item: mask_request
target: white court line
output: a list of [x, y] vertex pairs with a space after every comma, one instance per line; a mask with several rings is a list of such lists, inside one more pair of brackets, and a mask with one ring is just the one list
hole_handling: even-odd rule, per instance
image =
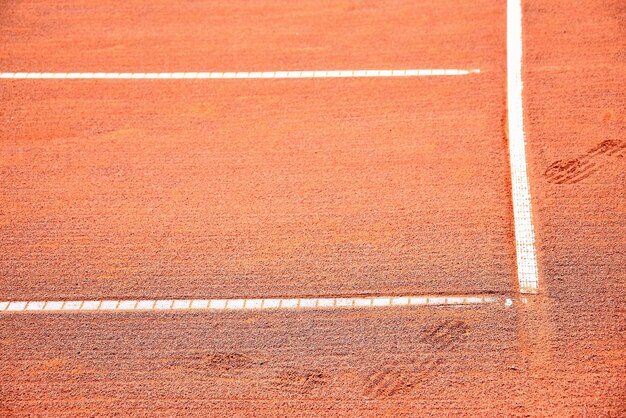
[[231, 311], [291, 309], [343, 309], [366, 308], [380, 308], [404, 306], [462, 306], [488, 304], [500, 304], [508, 307], [512, 305], [511, 299], [495, 295], [476, 295], [454, 296], [424, 295], [420, 296], [386, 296], [342, 298], [269, 298], [235, 299], [205, 299], [115, 300], [31, 301], [0, 301], [0, 314], [6, 314], [20, 312], [26, 313], [51, 312], [135, 312], [158, 311]]
[[523, 123], [522, 91], [523, 87], [521, 74], [522, 56], [522, 29], [521, 0], [508, 0], [507, 7], [507, 42], [508, 126], [512, 189], [518, 277], [520, 293], [537, 293], [539, 288], [538, 271], [536, 255], [534, 230], [532, 220], [531, 200], [525, 150], [525, 139]]
[[373, 77], [400, 77], [433, 76], [444, 76], [467, 75], [480, 73], [480, 69], [401, 69], [399, 70], [342, 70], [320, 71], [276, 71], [254, 72], [180, 72], [138, 73], [96, 72], [73, 72], [69, 73], [63, 72], [0, 72], [0, 79], [169, 79], [275, 79], [308, 78], [338, 78]]

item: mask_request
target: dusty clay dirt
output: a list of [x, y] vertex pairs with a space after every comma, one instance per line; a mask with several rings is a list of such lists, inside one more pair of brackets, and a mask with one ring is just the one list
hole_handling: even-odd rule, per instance
[[523, 1], [525, 110], [529, 171], [537, 233], [542, 293], [523, 302], [517, 295], [506, 133], [505, 2], [353, 2], [335, 1], [183, 2], [85, 2], [16, 3], [0, 9], [0, 67], [2, 71], [239, 71], [323, 69], [481, 68], [481, 75], [445, 78], [236, 81], [0, 81], [0, 300], [172, 297], [228, 297], [495, 292], [513, 295], [514, 306], [237, 313], [0, 315], [0, 416], [224, 416], [625, 416], [626, 383], [624, 285], [626, 233], [625, 9], [616, 1]]

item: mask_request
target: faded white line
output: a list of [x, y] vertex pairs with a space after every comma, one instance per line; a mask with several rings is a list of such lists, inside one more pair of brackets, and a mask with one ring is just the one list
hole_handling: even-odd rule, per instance
[[467, 295], [453, 296], [424, 295], [420, 296], [390, 296], [334, 298], [262, 298], [240, 299], [180, 299], [142, 300], [138, 299], [126, 300], [83, 300], [61, 301], [0, 301], [0, 314], [16, 313], [59, 312], [122, 312], [195, 311], [226, 311], [288, 309], [335, 309], [358, 308], [379, 308], [405, 306], [460, 306], [490, 304], [500, 304], [509, 307], [512, 303], [511, 299], [495, 295]]
[[522, 92], [523, 86], [521, 74], [522, 56], [522, 27], [521, 0], [508, 0], [507, 7], [507, 72], [508, 94], [508, 129], [512, 187], [517, 264], [519, 288], [521, 293], [537, 293], [539, 289], [538, 269], [536, 255], [534, 230], [532, 220], [531, 200], [525, 150], [525, 138], [523, 122]]
[[4, 72], [0, 73], [0, 79], [195, 79], [282, 79], [305, 78], [344, 78], [367, 77], [405, 77], [428, 76], [448, 76], [467, 75], [480, 73], [480, 69], [397, 69], [395, 70], [355, 70], [289, 71], [241, 72], [154, 72], [147, 73], [91, 72]]

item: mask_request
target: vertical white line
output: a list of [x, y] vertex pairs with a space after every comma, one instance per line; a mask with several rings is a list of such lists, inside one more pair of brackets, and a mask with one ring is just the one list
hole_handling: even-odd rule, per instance
[[508, 122], [509, 144], [516, 247], [518, 278], [521, 293], [538, 293], [538, 274], [529, 185], [526, 162], [523, 120], [522, 92], [523, 86], [521, 74], [522, 56], [522, 23], [521, 0], [507, 0], [507, 44]]

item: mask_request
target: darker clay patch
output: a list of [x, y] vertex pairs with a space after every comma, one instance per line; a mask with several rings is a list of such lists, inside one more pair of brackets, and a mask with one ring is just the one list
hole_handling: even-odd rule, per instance
[[544, 172], [544, 176], [549, 183], [558, 184], [573, 184], [578, 183], [596, 173], [605, 170], [610, 161], [607, 157], [612, 157], [623, 158], [626, 153], [626, 141], [612, 140], [605, 140], [577, 158], [566, 160], [558, 160], [551, 164]]

